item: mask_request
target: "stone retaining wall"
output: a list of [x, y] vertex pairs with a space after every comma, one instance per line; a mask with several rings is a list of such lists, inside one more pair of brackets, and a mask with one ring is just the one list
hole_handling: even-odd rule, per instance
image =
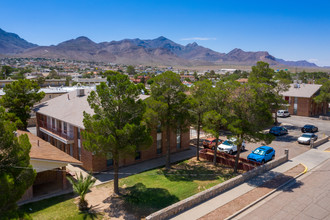
[[329, 138], [330, 137], [326, 136], [325, 137], [318, 139], [316, 142], [315, 141], [313, 146], [314, 148], [319, 146], [327, 142], [328, 142]]
[[147, 220], [157, 220], [168, 219], [192, 207], [213, 197], [218, 195], [223, 192], [236, 186], [256, 176], [274, 168], [283, 163], [288, 161], [288, 150], [286, 150], [286, 154], [276, 159], [254, 169], [237, 176], [229, 180], [212, 187], [202, 192], [196, 194], [190, 197], [180, 201], [163, 209], [156, 212], [146, 217]]

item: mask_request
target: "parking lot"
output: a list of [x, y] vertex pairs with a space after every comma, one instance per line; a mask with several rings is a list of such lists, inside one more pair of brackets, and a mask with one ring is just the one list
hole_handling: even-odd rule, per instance
[[[276, 153], [276, 157], [280, 156], [284, 154], [285, 149], [289, 149], [289, 159], [295, 157], [304, 152], [308, 151], [311, 147], [308, 145], [297, 144], [297, 138], [302, 134], [301, 129], [305, 124], [312, 124], [318, 127], [319, 131], [316, 133], [318, 136], [320, 138], [326, 135], [330, 136], [330, 121], [318, 119], [318, 118], [307, 117], [297, 116], [292, 116], [285, 118], [278, 118], [278, 120], [281, 124], [281, 125], [288, 129], [288, 134], [281, 136], [276, 136], [276, 139], [269, 145], [275, 149]], [[246, 158], [251, 151], [260, 146], [264, 144], [260, 143], [246, 143], [246, 150], [243, 152], [241, 152], [241, 157]], [[222, 139], [226, 139], [226, 137], [221, 137]]]

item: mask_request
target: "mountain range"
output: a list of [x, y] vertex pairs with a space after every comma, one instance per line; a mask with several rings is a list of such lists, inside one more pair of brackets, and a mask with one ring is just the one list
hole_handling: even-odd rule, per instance
[[237, 48], [227, 53], [223, 53], [217, 52], [194, 43], [190, 43], [185, 46], [174, 42], [162, 36], [152, 40], [131, 39], [127, 39], [116, 41], [96, 43], [86, 37], [80, 37], [59, 43], [58, 45], [44, 46], [38, 46], [21, 38], [16, 34], [6, 32], [0, 28], [0, 54], [13, 57], [44, 58], [57, 58], [75, 60], [107, 62], [123, 64], [129, 64], [136, 65], [140, 64], [153, 65], [179, 65], [188, 66], [228, 64], [235, 65], [255, 65], [257, 61], [263, 61], [267, 62], [271, 65], [279, 65], [303, 67], [317, 67], [316, 64], [305, 61], [286, 61], [282, 59], [276, 58], [265, 51], [251, 52], [247, 52]]

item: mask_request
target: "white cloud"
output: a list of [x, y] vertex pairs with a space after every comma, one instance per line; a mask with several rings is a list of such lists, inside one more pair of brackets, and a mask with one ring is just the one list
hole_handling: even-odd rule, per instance
[[196, 40], [205, 41], [212, 40], [216, 40], [216, 38], [212, 38], [211, 36], [211, 38], [207, 37], [193, 37], [189, 38], [185, 38], [181, 39], [181, 41], [185, 41]]

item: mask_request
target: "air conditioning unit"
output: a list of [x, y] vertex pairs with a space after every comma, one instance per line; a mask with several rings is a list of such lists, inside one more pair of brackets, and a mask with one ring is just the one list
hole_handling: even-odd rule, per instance
[[77, 97], [80, 97], [86, 95], [84, 93], [84, 89], [77, 89]]

